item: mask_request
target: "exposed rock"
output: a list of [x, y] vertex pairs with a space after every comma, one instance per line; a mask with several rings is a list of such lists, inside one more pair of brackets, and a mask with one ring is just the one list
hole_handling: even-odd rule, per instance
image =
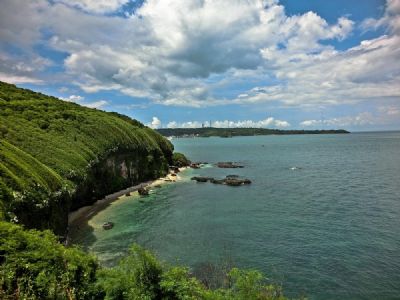
[[104, 222], [102, 226], [104, 230], [109, 230], [113, 228], [114, 224], [113, 222]]
[[225, 179], [225, 181], [224, 181], [226, 185], [233, 186], [239, 186], [243, 184], [244, 183], [240, 180], [234, 179]]
[[222, 168], [243, 168], [244, 166], [236, 164], [232, 162], [218, 162], [217, 165], [217, 167]]
[[206, 177], [196, 176], [191, 178], [191, 180], [195, 180], [198, 182], [208, 182], [215, 184], [223, 184], [231, 186], [237, 186], [251, 184], [251, 180], [247, 179], [240, 179], [238, 175], [229, 175], [224, 179], [217, 179], [210, 177]]
[[141, 186], [138, 190], [139, 195], [144, 196], [149, 195], [149, 191], [146, 189], [142, 187]]
[[128, 193], [125, 193], [125, 196], [129, 197], [131, 195], [130, 192], [126, 192]]
[[216, 184], [224, 184], [225, 182], [225, 180], [223, 179], [214, 179], [210, 180], [211, 183]]
[[232, 178], [228, 178], [224, 180], [226, 185], [233, 186], [238, 186], [247, 184], [251, 184], [251, 181], [248, 179], [242, 179]]
[[177, 175], [174, 173], [170, 174], [172, 177], [176, 177]]
[[206, 177], [194, 176], [196, 177], [192, 177], [191, 180], [196, 180], [198, 182], [205, 182], [214, 180], [214, 178], [210, 177]]

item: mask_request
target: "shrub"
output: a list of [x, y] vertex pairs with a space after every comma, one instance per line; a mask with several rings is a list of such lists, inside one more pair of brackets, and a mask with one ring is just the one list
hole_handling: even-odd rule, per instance
[[172, 162], [174, 166], [180, 167], [184, 167], [190, 165], [190, 160], [187, 159], [184, 154], [178, 152], [174, 152], [176, 153], [173, 153]]
[[59, 243], [54, 235], [48, 231], [39, 232], [35, 230], [25, 231], [22, 227], [4, 222], [0, 222], [0, 299], [93, 299], [102, 295], [95, 285], [98, 266], [95, 258], [76, 248], [66, 248]]

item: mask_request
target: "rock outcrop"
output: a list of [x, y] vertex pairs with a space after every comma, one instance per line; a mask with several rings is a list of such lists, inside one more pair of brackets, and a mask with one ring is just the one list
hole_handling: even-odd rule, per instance
[[242, 168], [245, 166], [237, 164], [236, 164], [232, 162], [219, 162], [216, 164], [218, 168]]
[[251, 180], [250, 180], [246, 178], [242, 179], [237, 175], [229, 175], [225, 177], [227, 178], [221, 179], [216, 179], [212, 177], [208, 177], [196, 176], [191, 178], [191, 180], [195, 180], [195, 181], [203, 183], [208, 182], [215, 184], [220, 184], [232, 186], [236, 186], [247, 185], [252, 183]]

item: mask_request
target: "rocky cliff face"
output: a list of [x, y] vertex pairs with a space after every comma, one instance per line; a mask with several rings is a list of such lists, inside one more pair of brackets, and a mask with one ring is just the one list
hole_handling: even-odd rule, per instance
[[[38, 185], [35, 191], [30, 191], [30, 194], [24, 195], [31, 201], [14, 201], [13, 210], [19, 223], [24, 224], [27, 228], [51, 229], [57, 234], [61, 236], [65, 235], [68, 224], [68, 216], [69, 212], [84, 206], [90, 205], [107, 195], [136, 184], [166, 175], [168, 171], [168, 161], [170, 158], [169, 153], [163, 153], [159, 151], [146, 152], [146, 151], [122, 151], [111, 154], [104, 159], [100, 161], [89, 169], [83, 181], [77, 185], [74, 191], [67, 190], [49, 194]], [[40, 199], [47, 198], [46, 204], [35, 202], [36, 198]]]
[[168, 169], [168, 163], [172, 162], [173, 145], [156, 132], [137, 121], [121, 114], [102, 111], [80, 106], [74, 103], [62, 101], [53, 97], [0, 82], [0, 220], [12, 221], [22, 224], [27, 228], [50, 229], [61, 236], [67, 228], [67, 219], [69, 211], [90, 204], [106, 195], [135, 184], [164, 175]]
[[168, 171], [168, 157], [159, 152], [141, 152], [125, 152], [113, 153], [101, 161], [90, 169], [85, 180], [77, 186], [76, 193], [72, 196], [71, 210], [75, 210], [83, 206], [92, 204], [97, 200], [103, 198], [104, 196], [148, 180], [154, 179], [166, 175]]

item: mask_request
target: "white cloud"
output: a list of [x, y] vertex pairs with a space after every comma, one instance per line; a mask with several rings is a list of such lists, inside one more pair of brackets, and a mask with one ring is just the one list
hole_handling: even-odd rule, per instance
[[99, 13], [106, 13], [115, 11], [128, 2], [130, 0], [54, 0], [57, 2], [63, 3], [69, 6], [71, 6], [76, 7], [88, 12]]
[[86, 106], [86, 107], [99, 109], [107, 105], [108, 105], [108, 101], [104, 100], [100, 100], [98, 101], [87, 103], [82, 103], [82, 105]]
[[[212, 121], [211, 124], [212, 127], [221, 128], [268, 128], [266, 127], [283, 128], [290, 127], [290, 123], [286, 121], [276, 119], [272, 117], [269, 117], [265, 119], [258, 121], [248, 120], [238, 121], [222, 120]], [[202, 122], [198, 121], [190, 121], [181, 123], [174, 121], [167, 123], [167, 128], [200, 128], [204, 126], [209, 126], [209, 121]]]
[[371, 99], [394, 98], [400, 97], [400, 53], [398, 49], [400, 45], [400, 36], [395, 35], [391, 36], [383, 36], [374, 40], [363, 41], [360, 45], [343, 52], [339, 52], [332, 49], [325, 49], [317, 54], [310, 55], [294, 53], [288, 50], [283, 51], [278, 49], [264, 49], [263, 54], [266, 60], [274, 61], [277, 76], [281, 81], [277, 85], [256, 87], [234, 100], [235, 103], [252, 103], [272, 101], [279, 101], [289, 105], [342, 104], [350, 104]]
[[378, 118], [370, 113], [368, 112], [364, 112], [354, 116], [346, 116], [327, 119], [321, 120], [306, 120], [300, 123], [300, 126], [305, 127], [316, 127], [321, 126], [328, 127], [330, 126], [336, 128], [341, 127], [341, 128], [345, 127], [356, 126], [373, 125], [378, 123]]
[[391, 105], [389, 106], [381, 106], [378, 108], [379, 112], [383, 113], [384, 115], [396, 117], [394, 116], [400, 116], [400, 107], [398, 106]]
[[336, 24], [329, 24], [319, 16], [311, 12], [290, 17], [286, 16], [283, 6], [276, 1], [242, 0], [229, 1], [225, 0], [206, 1], [188, 0], [148, 0], [129, 18], [83, 14], [79, 9], [92, 12], [103, 12], [115, 10], [127, 1], [121, 0], [105, 1], [81, 0], [60, 0], [52, 5], [43, 0], [39, 0], [27, 8], [22, 0], [5, 0], [2, 11], [19, 13], [18, 8], [21, 8], [21, 13], [32, 17], [8, 19], [1, 25], [9, 32], [8, 37], [18, 38], [18, 31], [12, 28], [27, 29], [27, 39], [32, 45], [41, 40], [40, 29], [51, 28], [52, 33], [51, 44], [53, 48], [70, 54], [65, 61], [65, 67], [69, 75], [85, 92], [95, 92], [101, 90], [117, 90], [135, 97], [145, 97], [162, 104], [200, 107], [198, 106], [224, 104], [230, 99], [219, 99], [213, 95], [213, 90], [219, 88], [206, 80], [214, 74], [225, 74], [235, 70], [270, 70], [273, 64], [262, 56], [261, 49], [273, 48], [281, 44], [291, 51], [305, 53], [319, 51], [324, 47], [318, 41], [329, 39], [342, 39], [348, 35], [352, 27], [352, 21], [341, 17]]
[[71, 95], [67, 97], [60, 97], [60, 99], [65, 101], [77, 103], [83, 106], [87, 106], [86, 107], [99, 109], [109, 104], [109, 102], [105, 100], [101, 100], [90, 102], [85, 101], [85, 97], [78, 95]]
[[[383, 98], [395, 99], [400, 97], [400, 47], [399, 26], [399, 0], [388, 0], [385, 15], [379, 23], [390, 28], [387, 35], [371, 40], [363, 41], [360, 45], [345, 51], [339, 51], [328, 45], [327, 40], [342, 40], [351, 34], [354, 24], [346, 17], [340, 18], [332, 25], [315, 13], [309, 12], [300, 15], [288, 16], [279, 1], [239, 0], [219, 0], [209, 1], [187, 0], [148, 0], [133, 14], [126, 18], [102, 14], [118, 10], [126, 1], [62, 0], [50, 2], [43, 0], [28, 1], [16, 0], [3, 0], [0, 12], [0, 40], [31, 50], [38, 44], [45, 44], [68, 55], [64, 62], [67, 77], [86, 92], [96, 92], [102, 90], [115, 90], [133, 97], [145, 98], [159, 104], [198, 107], [244, 103], [280, 102], [288, 106], [301, 106], [349, 104], [367, 100], [379, 101]], [[246, 91], [241, 90], [229, 97], [221, 96], [220, 91], [230, 84], [240, 83], [250, 78], [254, 85]], [[26, 65], [21, 65], [20, 70], [7, 68], [4, 72], [10, 76], [32, 78], [38, 70], [27, 73]], [[42, 32], [52, 35], [50, 41], [43, 37]], [[264, 85], [259, 82], [273, 82], [275, 85]]]
[[7, 74], [0, 72], [0, 81], [6, 82], [12, 84], [30, 83], [33, 84], [42, 84], [43, 82], [42, 80], [35, 78], [31, 78], [31, 77], [15, 75]]
[[393, 32], [399, 34], [400, 32], [400, 0], [387, 0], [386, 3], [385, 13], [383, 17], [379, 19], [369, 18], [362, 22], [361, 27], [365, 30], [375, 30], [380, 27], [387, 27]]
[[37, 77], [38, 72], [43, 70], [47, 67], [52, 65], [51, 61], [35, 54], [18, 57], [14, 55], [7, 55], [0, 52], [0, 80], [3, 81], [16, 84], [27, 83], [40, 84], [44, 81]]
[[84, 100], [84, 97], [83, 96], [75, 95], [71, 95], [67, 97], [62, 97], [59, 99], [65, 100], [63, 101], [76, 102], [80, 102]]
[[159, 118], [155, 117], [153, 117], [152, 120], [153, 121], [146, 126], [150, 126], [148, 127], [155, 129], [160, 128], [161, 124], [161, 122]]

